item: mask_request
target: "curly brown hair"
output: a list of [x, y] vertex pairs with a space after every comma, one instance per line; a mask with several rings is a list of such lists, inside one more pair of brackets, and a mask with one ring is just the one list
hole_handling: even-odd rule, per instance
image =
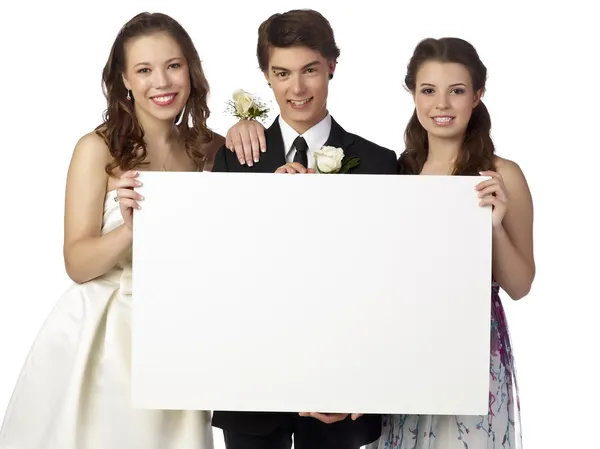
[[213, 140], [214, 134], [208, 128], [206, 123], [210, 113], [207, 103], [209, 85], [204, 74], [200, 58], [190, 36], [176, 20], [165, 14], [144, 12], [135, 16], [122, 27], [113, 44], [102, 74], [103, 91], [107, 102], [107, 108], [103, 115], [103, 122], [94, 130], [105, 142], [113, 159], [105, 168], [110, 176], [116, 168], [126, 171], [146, 163], [147, 151], [144, 132], [134, 112], [134, 99], [127, 100], [127, 91], [122, 78], [126, 66], [125, 45], [131, 39], [156, 33], [168, 33], [178, 44], [188, 64], [191, 88], [189, 98], [184, 107], [175, 120], [187, 153], [200, 171], [207, 159], [201, 148]]
[[[425, 62], [432, 61], [459, 63], [466, 67], [470, 74], [474, 91], [484, 92], [487, 74], [487, 69], [480, 59], [478, 54], [474, 47], [466, 41], [458, 38], [444, 38], [438, 39], [428, 38], [421, 41], [416, 47], [408, 65], [405, 80], [405, 86], [414, 95], [416, 88], [416, 76], [419, 69]], [[464, 141], [454, 167], [453, 175], [478, 175], [480, 171], [489, 170], [495, 170], [494, 158], [495, 148], [490, 135], [491, 125], [491, 120], [489, 112], [483, 102], [479, 101], [478, 105], [473, 110], [465, 134]], [[405, 151], [399, 156], [399, 172], [403, 174], [419, 174], [422, 170], [428, 156], [429, 145], [427, 131], [420, 123], [415, 109], [404, 133]]]

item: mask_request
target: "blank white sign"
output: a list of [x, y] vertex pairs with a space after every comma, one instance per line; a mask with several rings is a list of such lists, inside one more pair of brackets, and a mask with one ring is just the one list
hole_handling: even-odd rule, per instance
[[146, 197], [135, 215], [133, 274], [133, 398], [136, 408], [177, 409], [442, 414], [487, 414], [489, 390], [491, 254], [491, 209], [480, 207], [474, 186], [484, 177], [340, 175], [303, 175], [142, 172], [140, 192]]

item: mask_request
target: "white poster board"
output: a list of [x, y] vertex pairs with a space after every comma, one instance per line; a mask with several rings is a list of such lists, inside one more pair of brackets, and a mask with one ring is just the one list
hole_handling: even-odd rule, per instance
[[141, 172], [143, 201], [134, 218], [133, 289], [133, 400], [136, 408], [177, 409], [442, 414], [487, 414], [488, 404], [490, 340], [491, 209], [480, 207], [474, 186], [484, 177], [329, 175], [303, 175]]

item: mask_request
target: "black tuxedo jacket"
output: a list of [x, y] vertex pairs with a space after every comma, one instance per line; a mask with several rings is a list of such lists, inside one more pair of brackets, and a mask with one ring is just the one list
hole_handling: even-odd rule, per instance
[[[339, 124], [332, 119], [331, 132], [325, 145], [342, 148], [346, 157], [355, 156], [360, 158], [359, 165], [351, 169], [347, 174], [397, 174], [397, 156], [392, 150], [384, 148], [357, 135], [346, 132]], [[284, 145], [278, 119], [266, 130], [267, 152], [260, 154], [260, 161], [251, 167], [240, 164], [236, 154], [224, 146], [220, 148], [216, 154], [213, 172], [238, 172], [273, 173], [278, 168], [286, 163]], [[298, 414], [270, 412], [254, 412], [214, 411], [212, 422], [213, 426], [229, 431], [252, 435], [265, 435], [273, 431], [287, 420], [294, 419]], [[381, 415], [365, 415], [356, 421], [351, 421], [349, 416], [345, 421], [328, 425], [328, 431], [334, 432], [353, 433], [354, 439], [364, 445], [369, 443], [379, 438], [381, 429]], [[243, 375], [242, 368], [239, 375]]]
[[[347, 174], [397, 174], [397, 157], [394, 151], [382, 147], [359, 136], [347, 132], [332, 118], [330, 135], [325, 145], [344, 149], [345, 157], [360, 157], [359, 165], [351, 169]], [[216, 153], [212, 172], [241, 172], [274, 173], [276, 169], [286, 163], [283, 139], [277, 118], [267, 130], [265, 134], [267, 146], [267, 152], [260, 154], [260, 161], [251, 167], [240, 164], [235, 153], [223, 146]]]

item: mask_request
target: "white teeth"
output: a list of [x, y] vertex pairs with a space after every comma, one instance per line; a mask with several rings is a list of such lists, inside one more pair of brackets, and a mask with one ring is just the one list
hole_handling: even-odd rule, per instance
[[291, 103], [297, 106], [300, 106], [305, 104], [311, 99], [310, 98], [300, 101], [289, 100]]
[[153, 100], [157, 102], [167, 102], [173, 99], [174, 97], [174, 95], [172, 95], [168, 96], [154, 97]]
[[444, 123], [450, 122], [449, 121], [453, 118], [449, 117], [437, 117], [433, 119], [437, 122]]

